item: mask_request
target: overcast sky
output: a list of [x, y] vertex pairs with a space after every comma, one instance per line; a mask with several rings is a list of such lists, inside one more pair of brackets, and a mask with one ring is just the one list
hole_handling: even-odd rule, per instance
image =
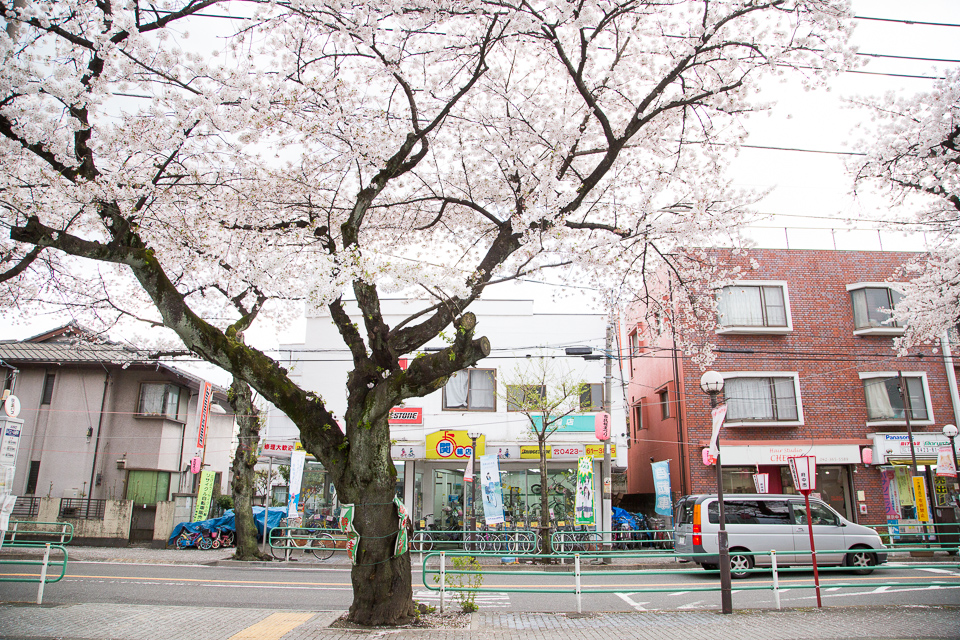
[[[771, 216], [751, 227], [750, 234], [759, 246], [777, 248], [898, 249], [923, 250], [923, 236], [906, 237], [878, 230], [876, 220], [898, 215], [881, 198], [852, 197], [850, 176], [843, 167], [850, 157], [843, 152], [855, 151], [867, 132], [858, 130], [858, 125], [869, 125], [868, 114], [846, 107], [846, 100], [859, 96], [879, 96], [890, 91], [905, 96], [930, 90], [933, 78], [960, 64], [960, 0], [854, 0], [856, 27], [853, 38], [861, 53], [901, 58], [861, 56], [867, 63], [854, 73], [845, 73], [831, 81], [829, 88], [807, 92], [794, 84], [770, 84], [761, 97], [778, 101], [769, 115], [755, 115], [746, 122], [750, 133], [747, 145], [731, 168], [737, 186], [772, 191], [756, 208]], [[47, 318], [28, 325], [15, 325], [0, 317], [0, 339], [21, 339], [65, 323], [70, 318]], [[253, 337], [262, 349], [304, 340], [302, 322], [280, 335], [269, 332]], [[537, 296], [556, 287], [503, 288], [495, 297]], [[941, 23], [952, 26], [938, 26], [918, 23]], [[543, 279], [557, 281], [556, 275]]]

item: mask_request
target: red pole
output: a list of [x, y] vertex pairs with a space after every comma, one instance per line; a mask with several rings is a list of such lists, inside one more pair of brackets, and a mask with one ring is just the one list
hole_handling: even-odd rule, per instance
[[811, 549], [817, 601], [818, 608], [822, 608], [821, 596], [819, 579], [814, 538], [812, 527], [812, 522], [811, 511], [809, 501], [809, 490], [804, 490], [803, 493], [805, 500], [806, 512], [809, 538]]

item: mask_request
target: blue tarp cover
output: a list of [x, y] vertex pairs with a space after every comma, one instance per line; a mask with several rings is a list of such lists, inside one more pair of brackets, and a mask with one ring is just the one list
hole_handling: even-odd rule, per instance
[[[172, 545], [185, 529], [188, 533], [195, 533], [201, 529], [210, 532], [219, 529], [224, 530], [235, 531], [235, 518], [233, 510], [227, 510], [222, 517], [196, 522], [183, 522], [176, 525], [168, 541], [168, 545]], [[286, 507], [270, 507], [267, 525], [271, 528], [277, 527], [287, 513]], [[264, 507], [254, 506], [253, 511], [254, 519], [258, 533], [258, 539], [263, 537], [263, 521], [266, 510]]]

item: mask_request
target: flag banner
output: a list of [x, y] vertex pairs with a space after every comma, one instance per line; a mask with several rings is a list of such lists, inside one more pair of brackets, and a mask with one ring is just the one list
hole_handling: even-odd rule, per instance
[[595, 507], [594, 503], [595, 497], [593, 466], [593, 458], [588, 456], [578, 458], [577, 481], [577, 490], [575, 500], [575, 525], [595, 525]]
[[756, 491], [759, 494], [764, 494], [768, 493], [769, 481], [769, 473], [758, 473], [753, 475], [753, 479]]
[[288, 519], [299, 517], [299, 503], [301, 495], [302, 478], [305, 461], [305, 451], [294, 451], [291, 456], [289, 483], [287, 509], [288, 507]]
[[955, 467], [951, 447], [947, 446], [938, 448], [938, 458], [936, 475], [938, 476], [957, 477], [957, 471]]
[[473, 471], [474, 461], [473, 454], [472, 450], [470, 456], [468, 459], [467, 464], [464, 471], [464, 482], [473, 482], [474, 478], [473, 475]]
[[204, 381], [201, 386], [198, 404], [198, 431], [197, 448], [202, 449], [205, 447], [206, 433], [213, 393], [213, 385], [209, 382]]
[[346, 537], [346, 550], [352, 564], [356, 565], [356, 548], [358, 544], [360, 536], [354, 527], [353, 522], [355, 511], [355, 504], [341, 504], [339, 523], [339, 527]]
[[409, 532], [411, 525], [411, 519], [403, 503], [398, 496], [394, 496], [394, 503], [397, 508], [399, 519], [399, 526], [398, 535], [395, 546], [395, 551], [394, 556], [398, 556], [407, 553], [409, 544]]
[[727, 410], [727, 407], [724, 403], [712, 409], [712, 434], [709, 449], [709, 453], [712, 458], [716, 459], [719, 453], [718, 444], [718, 440], [721, 427], [724, 421]]
[[504, 516], [502, 496], [502, 489], [498, 458], [496, 454], [490, 454], [479, 457], [480, 466], [481, 484], [483, 491], [483, 511], [485, 523], [489, 525], [500, 524], [504, 522]]
[[656, 496], [655, 511], [659, 514], [672, 516], [671, 484], [670, 477], [669, 461], [659, 461], [651, 464], [652, 472], [655, 486]]
[[194, 514], [193, 522], [207, 520], [211, 504], [215, 478], [215, 472], [206, 468], [201, 473], [196, 506]]

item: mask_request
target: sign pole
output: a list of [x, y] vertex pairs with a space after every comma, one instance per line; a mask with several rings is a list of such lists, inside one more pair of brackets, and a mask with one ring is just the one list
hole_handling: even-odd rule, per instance
[[802, 491], [805, 499], [805, 503], [807, 519], [807, 525], [812, 557], [813, 570], [814, 574], [817, 603], [818, 608], [822, 608], [821, 593], [818, 571], [818, 567], [812, 525], [811, 511], [809, 500], [810, 489]]
[[816, 489], [816, 460], [814, 456], [799, 456], [787, 458], [792, 477], [795, 486], [805, 498], [806, 519], [815, 581], [815, 586], [818, 608], [822, 608], [821, 594], [814, 538], [812, 517], [809, 499], [810, 492]]

